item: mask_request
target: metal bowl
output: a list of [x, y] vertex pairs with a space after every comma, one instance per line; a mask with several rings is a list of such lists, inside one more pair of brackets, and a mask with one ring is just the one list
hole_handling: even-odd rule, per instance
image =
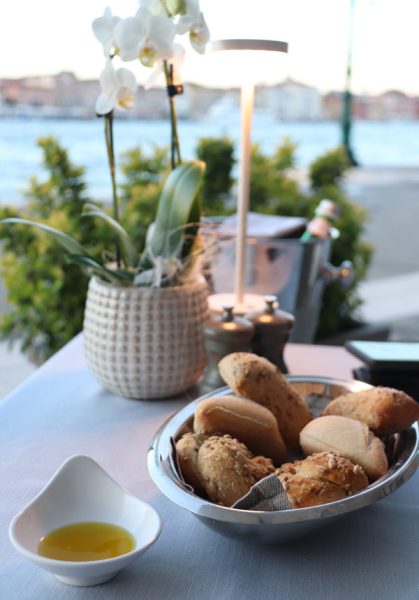
[[[162, 492], [177, 505], [191, 512], [206, 525], [224, 535], [243, 538], [247, 540], [268, 542], [285, 540], [306, 534], [338, 517], [371, 504], [393, 492], [412, 476], [416, 468], [416, 456], [419, 445], [419, 433], [417, 424], [402, 432], [386, 437], [386, 446], [390, 467], [386, 475], [376, 481], [360, 492], [342, 500], [312, 507], [269, 512], [242, 510], [219, 506], [190, 492], [178, 475], [173, 448], [173, 441], [192, 428], [193, 416], [197, 406], [204, 398], [223, 396], [232, 393], [231, 388], [225, 387], [216, 390], [192, 402], [180, 410], [163, 425], [156, 434], [148, 453], [148, 468], [153, 481]], [[362, 382], [307, 376], [287, 376], [291, 385], [305, 397], [313, 414], [317, 416], [329, 401], [344, 393], [367, 389], [371, 386]]]

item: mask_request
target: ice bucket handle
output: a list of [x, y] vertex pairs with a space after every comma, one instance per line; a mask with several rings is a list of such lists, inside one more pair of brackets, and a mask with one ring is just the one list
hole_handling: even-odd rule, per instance
[[331, 283], [329, 282], [339, 281], [344, 288], [348, 288], [352, 283], [354, 278], [354, 274], [353, 265], [351, 261], [347, 260], [342, 262], [341, 266], [334, 266], [326, 260], [320, 269], [320, 275], [325, 283]]

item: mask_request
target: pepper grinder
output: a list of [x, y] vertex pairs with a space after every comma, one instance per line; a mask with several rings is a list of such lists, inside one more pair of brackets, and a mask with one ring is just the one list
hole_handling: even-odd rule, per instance
[[245, 318], [254, 323], [255, 331], [252, 343], [252, 351], [256, 354], [264, 357], [277, 366], [282, 373], [289, 373], [283, 357], [284, 349], [295, 320], [293, 315], [275, 307], [278, 303], [275, 295], [264, 297], [266, 305], [263, 311], [259, 311], [246, 314]]
[[219, 361], [225, 356], [234, 352], [247, 352], [251, 351], [251, 342], [254, 332], [254, 326], [250, 321], [245, 318], [234, 315], [234, 307], [231, 305], [224, 305], [222, 315], [212, 315], [205, 325], [204, 334], [204, 342], [208, 356], [208, 365], [203, 378], [200, 384], [200, 391], [204, 393], [225, 385], [225, 383], [219, 375], [218, 366]]

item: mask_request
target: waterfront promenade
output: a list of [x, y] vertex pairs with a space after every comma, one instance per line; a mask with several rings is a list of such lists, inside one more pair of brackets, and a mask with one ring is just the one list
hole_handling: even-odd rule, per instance
[[[419, 341], [419, 168], [356, 168], [350, 172], [345, 185], [349, 196], [354, 202], [367, 209], [370, 219], [366, 229], [365, 239], [375, 247], [375, 254], [366, 280], [361, 286], [360, 290], [364, 303], [359, 316], [372, 324], [387, 324], [391, 329], [390, 340]], [[11, 350], [5, 341], [0, 346], [0, 398], [31, 373], [35, 369], [16, 348]]]
[[419, 341], [419, 167], [417, 168], [402, 168], [356, 169], [351, 172], [347, 182], [347, 191], [353, 201], [367, 209], [369, 216], [365, 237], [376, 249], [366, 281], [359, 287], [364, 302], [361, 313], [364, 319], [372, 323], [388, 323], [391, 327], [391, 340]]

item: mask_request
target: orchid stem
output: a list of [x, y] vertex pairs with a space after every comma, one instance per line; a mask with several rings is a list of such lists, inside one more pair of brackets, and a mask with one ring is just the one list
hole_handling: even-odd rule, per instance
[[[119, 205], [117, 187], [116, 183], [115, 168], [114, 143], [113, 136], [113, 111], [112, 111], [104, 116], [105, 124], [105, 136], [108, 159], [110, 171], [112, 187], [113, 217], [119, 224]], [[121, 263], [119, 244], [118, 240], [116, 240], [116, 262], [119, 270]]]
[[[169, 94], [170, 119], [171, 125], [171, 166], [172, 170], [176, 168], [176, 166], [182, 162], [180, 150], [180, 146], [177, 127], [177, 121], [174, 96]], [[163, 61], [164, 70], [167, 87], [173, 86], [173, 65], [169, 65], [167, 61]]]

